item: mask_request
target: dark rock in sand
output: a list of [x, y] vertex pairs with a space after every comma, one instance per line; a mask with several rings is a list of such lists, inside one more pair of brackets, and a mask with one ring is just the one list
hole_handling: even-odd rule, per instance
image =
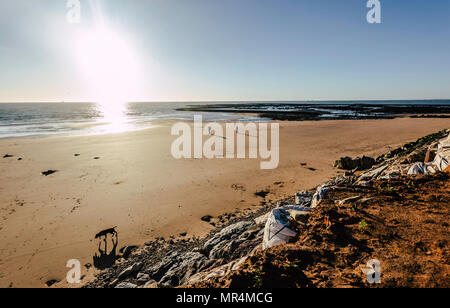
[[125, 246], [120, 249], [121, 254], [122, 252], [122, 257], [126, 259], [129, 257], [132, 252], [138, 248], [138, 246]]
[[349, 157], [343, 157], [335, 162], [335, 167], [340, 169], [347, 170], [365, 170], [369, 169], [376, 164], [376, 160], [370, 157], [363, 156], [362, 158], [359, 157], [355, 159], [353, 159]]
[[255, 192], [255, 196], [263, 198], [267, 198], [265, 197], [271, 192], [267, 191], [258, 191], [260, 192]]
[[205, 222], [210, 222], [213, 217], [209, 215], [205, 215], [207, 216], [204, 216], [200, 219]]
[[61, 282], [58, 280], [50, 280], [46, 282], [46, 284], [49, 288], [50, 287], [55, 284]]
[[3, 156], [3, 159], [15, 157], [13, 155], [7, 154]]
[[55, 170], [47, 170], [49, 171], [45, 171], [41, 173], [42, 175], [47, 176], [51, 175], [59, 171]]

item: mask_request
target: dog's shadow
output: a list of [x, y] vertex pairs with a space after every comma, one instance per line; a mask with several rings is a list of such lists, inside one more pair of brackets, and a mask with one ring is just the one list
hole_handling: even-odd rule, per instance
[[[100, 236], [96, 235], [96, 239], [98, 239], [98, 250], [93, 257], [94, 267], [101, 270], [111, 267], [114, 265], [117, 258], [117, 252], [116, 252], [118, 244], [118, 233], [114, 230], [113, 232], [105, 233]], [[107, 245], [110, 243], [112, 245]]]

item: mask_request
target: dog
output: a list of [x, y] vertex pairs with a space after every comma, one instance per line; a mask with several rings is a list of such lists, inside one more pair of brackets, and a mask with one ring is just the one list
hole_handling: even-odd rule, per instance
[[98, 238], [104, 237], [106, 238], [109, 234], [113, 235], [117, 235], [117, 231], [116, 230], [117, 226], [109, 229], [107, 229], [102, 231], [97, 234], [96, 233], [95, 239], [100, 239]]

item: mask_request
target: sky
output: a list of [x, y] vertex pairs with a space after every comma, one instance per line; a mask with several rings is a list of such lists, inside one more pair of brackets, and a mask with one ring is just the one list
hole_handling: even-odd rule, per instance
[[[73, 101], [94, 101], [106, 98], [105, 92], [129, 101], [225, 101], [411, 99], [450, 99], [450, 0], [381, 0], [382, 24], [369, 24], [366, 19], [368, 9], [365, 0], [130, 0], [81, 0], [81, 23], [70, 24], [67, 20], [67, 0], [0, 0], [0, 102]], [[111, 39], [104, 39], [98, 31], [99, 27], [106, 30]]]

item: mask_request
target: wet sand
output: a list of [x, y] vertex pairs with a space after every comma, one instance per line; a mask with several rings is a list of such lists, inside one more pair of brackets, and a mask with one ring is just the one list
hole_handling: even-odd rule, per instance
[[[98, 246], [93, 236], [99, 231], [116, 226], [119, 233], [119, 247], [134, 244], [140, 245], [159, 236], [168, 237], [187, 232], [187, 236], [202, 236], [213, 227], [200, 219], [205, 215], [216, 216], [236, 210], [261, 206], [261, 198], [255, 196], [255, 191], [270, 190], [267, 201], [281, 199], [300, 190], [313, 188], [336, 174], [332, 163], [341, 156], [378, 155], [389, 149], [450, 126], [450, 119], [422, 119], [401, 118], [390, 120], [332, 121], [310, 122], [280, 122], [280, 166], [274, 170], [260, 170], [260, 160], [190, 159], [175, 160], [169, 151], [175, 137], [169, 134], [173, 121], [158, 122], [156, 127], [143, 131], [101, 136], [0, 139], [0, 287], [44, 287], [47, 280], [63, 280], [68, 270], [65, 265], [69, 259], [79, 259], [82, 264], [91, 263]], [[58, 170], [54, 174], [43, 176], [41, 171]], [[83, 274], [92, 275], [94, 270], [83, 269]], [[2, 159], [6, 153], [14, 156]]]

